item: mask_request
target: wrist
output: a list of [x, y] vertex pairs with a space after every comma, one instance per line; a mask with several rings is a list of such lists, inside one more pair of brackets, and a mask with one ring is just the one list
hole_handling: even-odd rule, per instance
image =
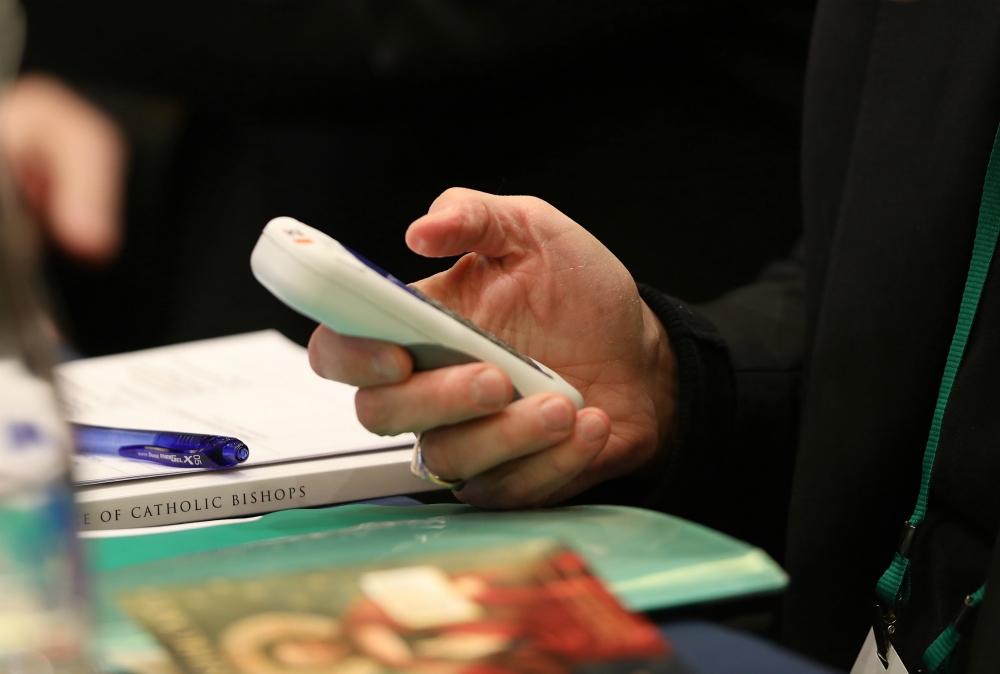
[[677, 433], [677, 416], [680, 386], [676, 353], [666, 330], [659, 319], [646, 303], [642, 300], [644, 369], [645, 377], [644, 387], [654, 407], [657, 421], [657, 440], [654, 461], [664, 456], [674, 443]]

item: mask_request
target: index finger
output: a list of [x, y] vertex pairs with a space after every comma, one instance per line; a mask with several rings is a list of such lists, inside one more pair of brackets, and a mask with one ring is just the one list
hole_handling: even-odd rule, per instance
[[342, 335], [320, 324], [311, 336], [308, 347], [309, 361], [312, 368], [321, 377], [361, 387], [374, 386], [400, 382], [408, 378], [412, 372], [413, 364], [411, 355], [402, 346], [382, 341]]

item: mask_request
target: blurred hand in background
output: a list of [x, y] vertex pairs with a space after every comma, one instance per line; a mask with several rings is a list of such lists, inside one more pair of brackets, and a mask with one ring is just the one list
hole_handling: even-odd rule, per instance
[[11, 168], [17, 183], [53, 245], [80, 262], [95, 264], [113, 259], [121, 247], [126, 145], [122, 132], [111, 119], [55, 78], [38, 75], [21, 77], [0, 102], [0, 153]]

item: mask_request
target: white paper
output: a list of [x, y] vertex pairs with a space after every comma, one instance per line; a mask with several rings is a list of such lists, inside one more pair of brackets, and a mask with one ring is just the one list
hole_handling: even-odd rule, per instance
[[[306, 350], [274, 331], [265, 331], [71, 362], [58, 366], [56, 376], [69, 420], [79, 423], [135, 429], [233, 435], [247, 444], [251, 454], [244, 466], [412, 445], [412, 433], [384, 438], [365, 430], [357, 420], [354, 409], [355, 388], [319, 378], [309, 367]], [[161, 466], [155, 463], [109, 456], [75, 456], [74, 483], [83, 484], [177, 474], [188, 470]]]

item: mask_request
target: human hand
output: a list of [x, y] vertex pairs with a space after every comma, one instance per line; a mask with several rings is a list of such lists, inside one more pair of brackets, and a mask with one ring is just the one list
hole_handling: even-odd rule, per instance
[[114, 257], [121, 245], [121, 215], [126, 147], [121, 131], [109, 118], [57, 80], [45, 76], [33, 75], [20, 78], [0, 102], [0, 152], [11, 168], [15, 181], [54, 244], [76, 259], [91, 263], [105, 262]]
[[413, 285], [559, 373], [582, 393], [587, 407], [578, 411], [568, 397], [554, 393], [538, 394], [512, 402], [513, 388], [508, 376], [496, 365], [476, 363], [414, 373], [409, 353], [398, 345], [340, 335], [320, 325], [309, 343], [310, 363], [320, 376], [360, 386], [356, 400], [358, 418], [375, 433], [422, 432], [422, 455], [427, 469], [446, 480], [467, 480], [457, 497], [468, 503], [491, 508], [537, 506], [565, 499], [598, 482], [633, 471], [668, 449], [672, 440], [677, 397], [676, 363], [665, 330], [639, 296], [634, 281], [621, 263], [589, 233], [544, 201], [529, 197], [502, 197], [455, 188], [443, 193], [408, 230], [405, 238], [410, 249], [429, 258], [465, 254], [452, 268]]

